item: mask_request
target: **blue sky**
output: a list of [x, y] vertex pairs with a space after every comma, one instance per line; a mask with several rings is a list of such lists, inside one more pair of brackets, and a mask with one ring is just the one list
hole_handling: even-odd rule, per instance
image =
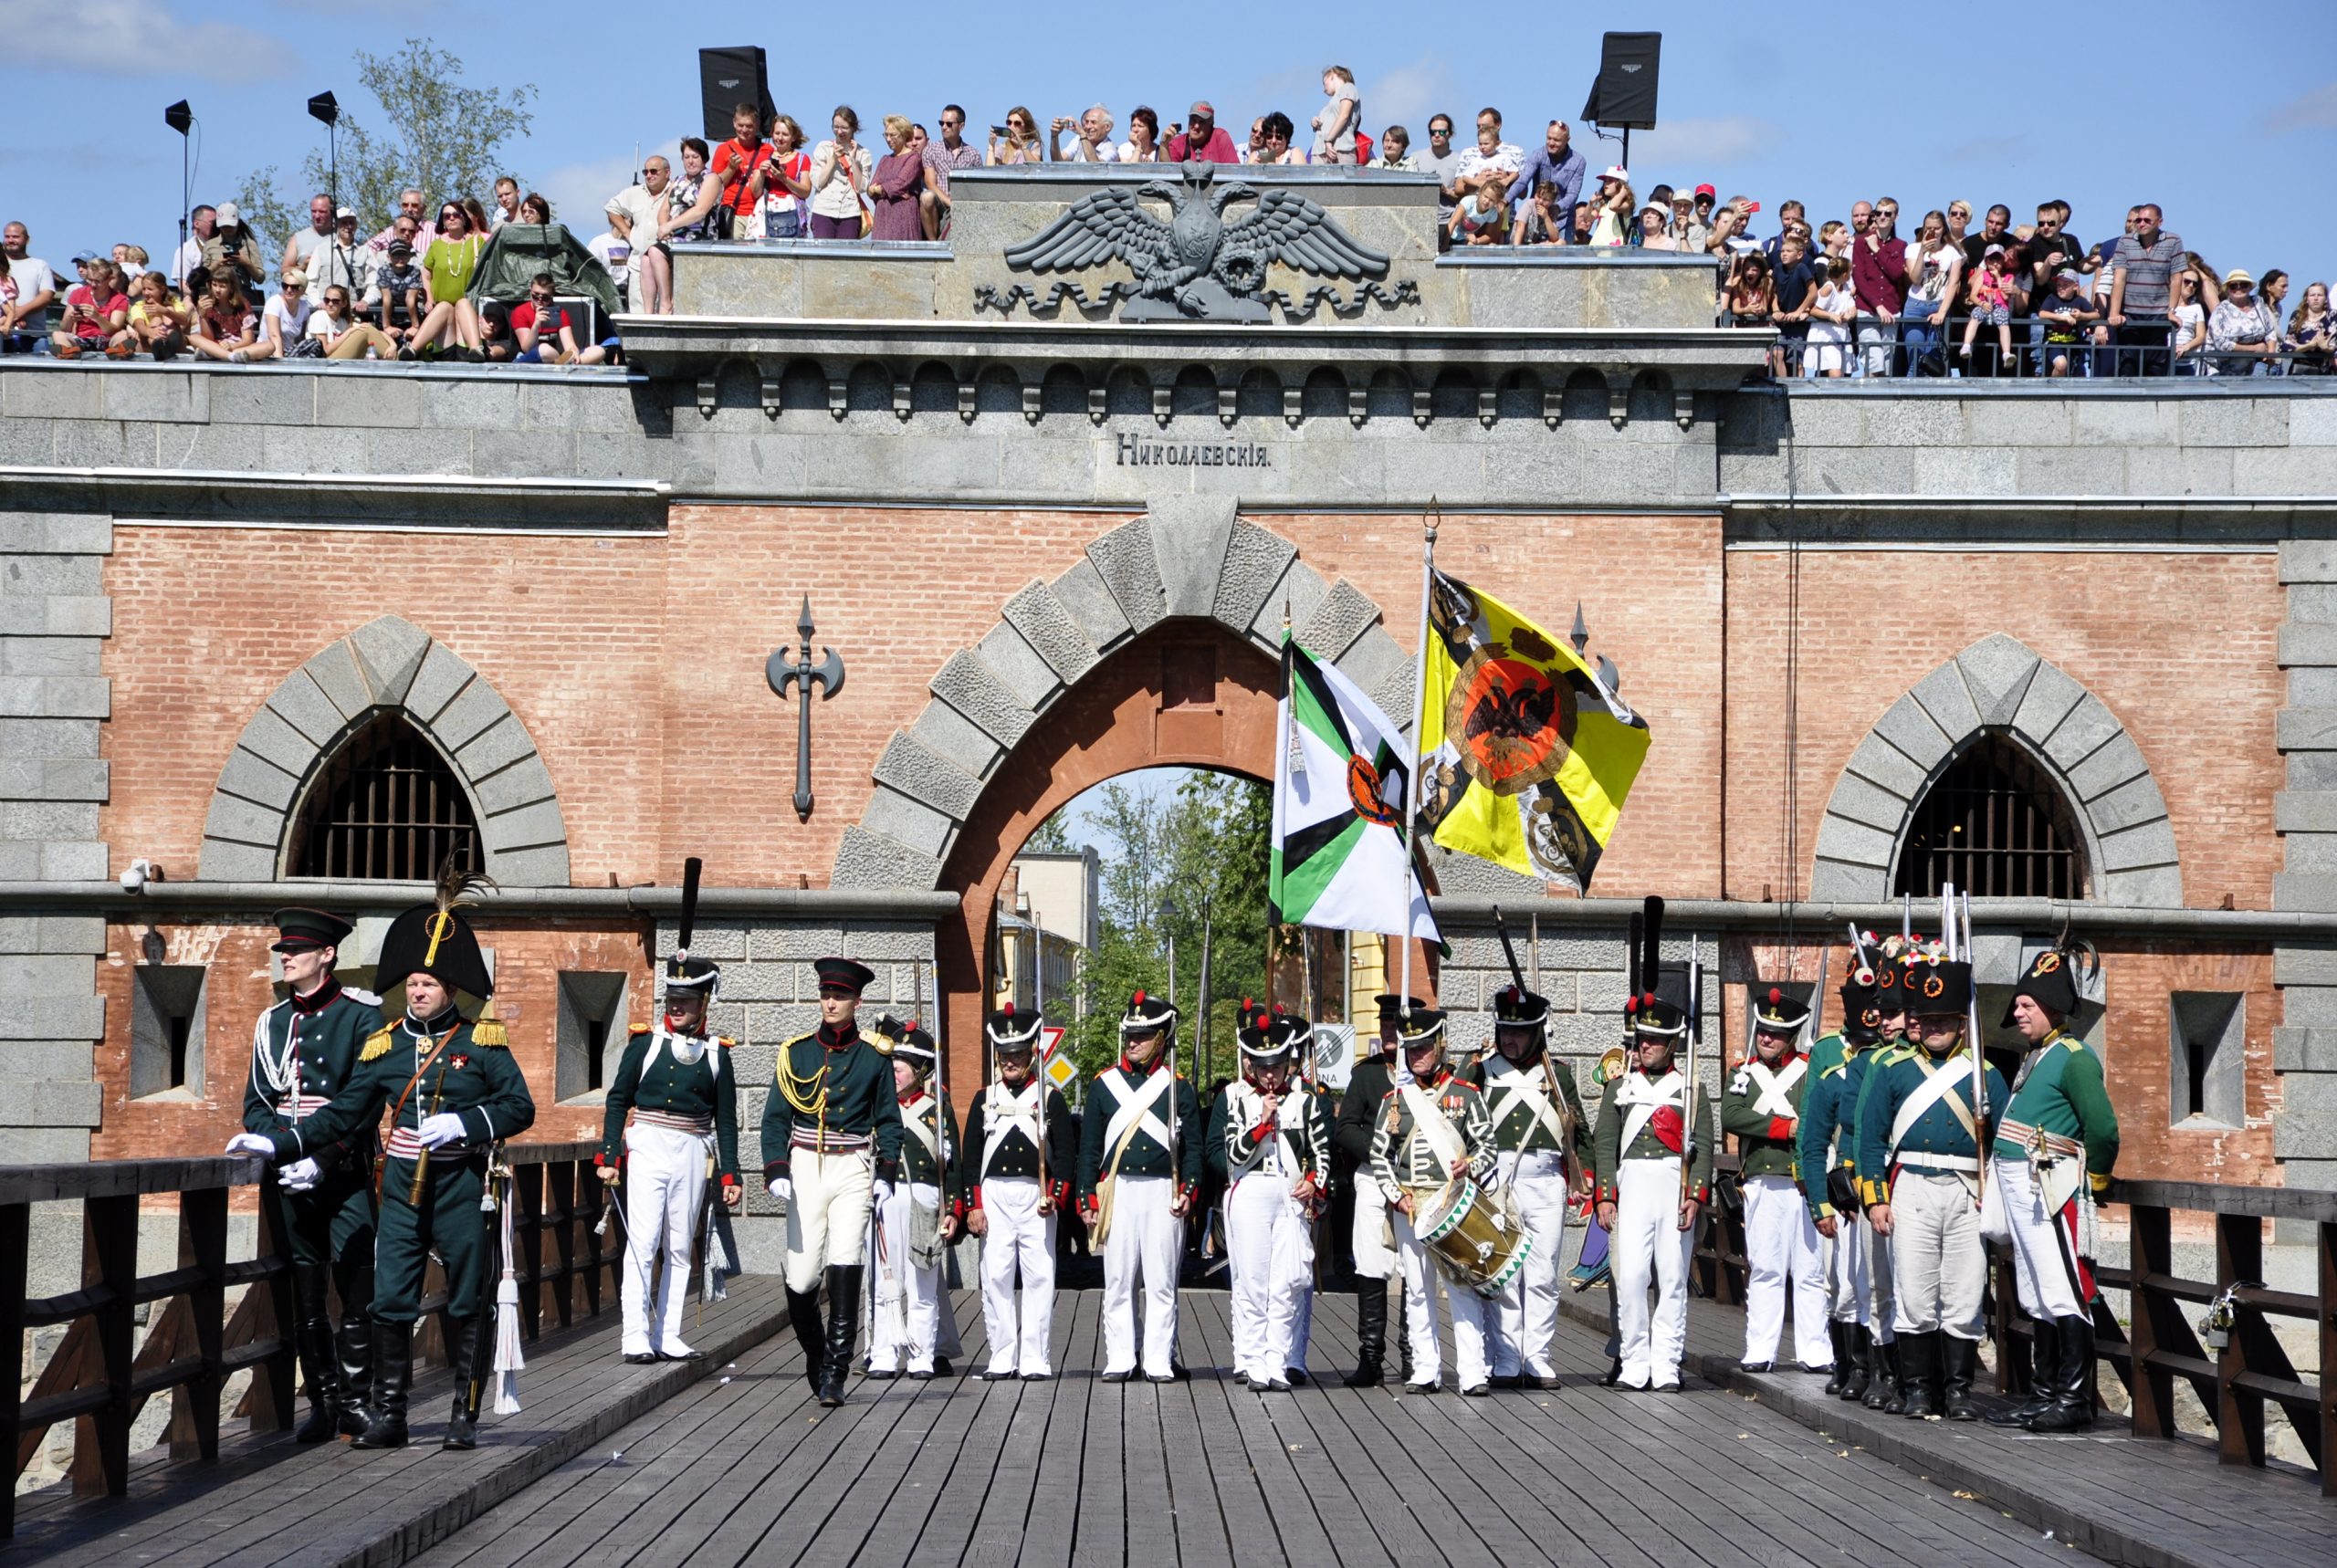
[[[162, 256], [175, 233], [180, 146], [161, 109], [185, 96], [202, 120], [197, 201], [222, 199], [246, 170], [273, 162], [293, 172], [322, 130], [305, 115], [306, 98], [330, 88], [354, 114], [369, 114], [349, 54], [423, 35], [466, 58], [470, 80], [540, 87], [534, 134], [510, 155], [515, 172], [561, 206], [598, 205], [627, 178], [635, 153], [697, 130], [697, 47], [759, 42], [770, 53], [773, 97], [809, 127], [848, 100], [869, 124], [889, 110], [930, 122], [942, 101], [963, 101], [979, 128], [1022, 102], [1045, 120], [1102, 99], [1119, 116], [1141, 101], [1177, 120], [1194, 96], [1210, 96], [1231, 126], [1278, 107], [1302, 124], [1319, 107], [1319, 68], [1335, 58], [1357, 72], [1368, 129], [1406, 122], [1420, 143], [1427, 114], [1499, 104], [1517, 141], [1582, 108], [1607, 26], [1665, 32], [1661, 128], [1632, 138], [1636, 185], [1707, 179], [1764, 201], [1763, 234], [1781, 197], [1801, 196], [1818, 216], [1844, 215], [1855, 198], [1895, 194], [1913, 216], [1954, 196], [2008, 203], [2021, 223], [2049, 195], [2073, 202], [2073, 232], [2091, 243], [2135, 200], [2161, 201], [2174, 228], [2218, 267], [2283, 266], [2300, 280], [2337, 273], [2337, 242], [2324, 194], [2337, 135], [2337, 3], [2268, 0], [2231, 11], [2145, 0], [2118, 5], [1875, 13], [1874, 44], [1860, 41], [1860, 12], [1683, 1], [1588, 10], [1349, 0], [1295, 26], [1259, 26], [1237, 7], [1037, 10], [902, 0], [881, 5], [740, 7], [736, 25], [709, 21], [710, 11], [582, 0], [551, 14], [414, 0], [403, 7], [329, 0], [0, 0], [0, 83], [11, 108], [0, 131], [0, 217], [27, 221], [44, 258], [131, 238]], [[2059, 16], [2055, 47], [2037, 57], [2023, 32]], [[1336, 18], [1345, 42], [1308, 41]]]

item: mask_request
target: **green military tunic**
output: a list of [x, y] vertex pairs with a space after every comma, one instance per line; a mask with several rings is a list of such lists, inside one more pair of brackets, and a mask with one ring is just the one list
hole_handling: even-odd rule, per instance
[[[1165, 1069], [1158, 1059], [1149, 1071], [1139, 1075], [1125, 1061], [1098, 1074], [1090, 1083], [1083, 1113], [1077, 1181], [1082, 1206], [1093, 1207], [1100, 1182], [1107, 1174], [1134, 1177], [1176, 1177], [1179, 1197], [1197, 1194], [1202, 1177], [1205, 1124], [1196, 1092], [1180, 1072], [1172, 1090], [1157, 1090], [1151, 1106], [1137, 1119], [1115, 1169], [1112, 1157], [1118, 1143], [1106, 1144], [1106, 1133], [1122, 1105], [1132, 1103]], [[1148, 1123], [1156, 1123], [1173, 1134], [1178, 1148], [1172, 1152]], [[1168, 1112], [1173, 1095], [1173, 1130]]]
[[1235, 1081], [1215, 1098], [1210, 1112], [1205, 1149], [1207, 1168], [1230, 1186], [1260, 1167], [1273, 1149], [1272, 1134], [1278, 1134], [1283, 1143], [1283, 1175], [1294, 1180], [1302, 1175], [1314, 1176], [1319, 1188], [1327, 1183], [1332, 1141], [1322, 1097], [1299, 1082], [1289, 1082], [1281, 1095], [1274, 1124], [1269, 1125], [1263, 1114], [1263, 1092], [1244, 1081]]
[[[451, 1009], [423, 1025], [408, 1016], [367, 1039], [355, 1081], [318, 1115], [274, 1134], [279, 1163], [375, 1127], [385, 1106], [393, 1110], [387, 1149], [381, 1164], [374, 1318], [384, 1324], [409, 1324], [416, 1318], [427, 1258], [435, 1248], [445, 1266], [449, 1317], [466, 1321], [479, 1312], [492, 1244], [481, 1204], [488, 1148], [528, 1131], [537, 1113], [522, 1073], [507, 1048], [501, 1025], [475, 1025]], [[457, 1114], [466, 1129], [462, 1142], [424, 1153], [415, 1134], [422, 1123], [439, 1113]], [[417, 1167], [423, 1171], [419, 1201], [414, 1194]]]
[[1797, 1145], [1803, 1108], [1817, 1073], [1815, 1058], [1787, 1052], [1773, 1069], [1756, 1055], [1749, 1056], [1730, 1078], [1723, 1096], [1720, 1113], [1721, 1131], [1737, 1137], [1741, 1173], [1745, 1178], [1776, 1176], [1800, 1180], [1800, 1162]]
[[[243, 1114], [245, 1131], [271, 1136], [320, 1112], [355, 1078], [364, 1041], [381, 1027], [380, 998], [369, 992], [347, 988], [330, 977], [307, 997], [288, 997], [266, 1010], [256, 1027]], [[316, 1186], [306, 1192], [288, 1192], [271, 1181], [265, 1189], [295, 1264], [338, 1261], [372, 1267], [375, 1244], [375, 1210], [372, 1188], [376, 1141], [369, 1126], [343, 1140], [307, 1150], [323, 1172]]]
[[[1857, 1162], [1861, 1201], [1868, 1206], [1889, 1203], [1900, 1166], [1976, 1176], [1979, 1153], [1974, 1129], [1976, 1122], [1972, 1098], [1973, 1060], [1968, 1048], [1961, 1046], [1942, 1060], [1919, 1048], [1900, 1049], [1876, 1062], [1870, 1071], [1860, 1111]], [[1901, 1134], [1893, 1134], [1902, 1107], [1918, 1093], [1929, 1093], [1930, 1101]], [[2001, 1107], [2007, 1092], [2001, 1076], [1993, 1067], [1986, 1069], [1987, 1104]], [[1925, 1085], [1941, 1072], [1950, 1076], [1943, 1089], [1926, 1092]]]
[[1857, 1094], [1864, 1081], [1866, 1061], [1886, 1048], [1879, 1042], [1858, 1049], [1839, 1035], [1827, 1037], [1835, 1041], [1839, 1052], [1822, 1066], [1814, 1051], [1804, 1087], [1797, 1141], [1797, 1167], [1805, 1198], [1814, 1220], [1830, 1218], [1858, 1206], [1856, 1181]]
[[873, 1180], [895, 1181], [900, 1166], [903, 1129], [890, 1057], [848, 1023], [840, 1030], [825, 1025], [786, 1042], [778, 1050], [774, 1082], [760, 1129], [766, 1182], [790, 1177], [791, 1151], [796, 1142], [831, 1153], [863, 1147], [873, 1150]]
[[2086, 1175], [2096, 1197], [2107, 1190], [2119, 1149], [2120, 1131], [2115, 1111], [2108, 1096], [2100, 1062], [2082, 1040], [2056, 1030], [2027, 1054], [1998, 1122], [1993, 1146], [1994, 1157], [2021, 1159], [2036, 1154], [2038, 1134], [2083, 1143]]
[[[1385, 1094], [1371, 1143], [1369, 1169], [1373, 1178], [1391, 1197], [1402, 1189], [1442, 1188], [1451, 1177], [1446, 1163], [1439, 1158], [1429, 1133], [1422, 1128], [1400, 1084]], [[1484, 1098], [1475, 1086], [1445, 1071], [1436, 1080], [1417, 1082], [1418, 1090], [1457, 1134], [1468, 1164], [1467, 1174], [1481, 1188], [1493, 1185], [1497, 1169], [1493, 1124]]]
[[1044, 1162], [1049, 1198], [1060, 1208], [1069, 1206], [1079, 1157], [1070, 1113], [1063, 1096], [1034, 1074], [1018, 1092], [999, 1081], [985, 1088], [967, 1111], [959, 1176], [960, 1190], [959, 1215], [981, 1206], [980, 1183], [989, 1178], [1037, 1179], [1041, 1175], [1041, 1149], [1037, 1138], [1042, 1113], [1044, 1121]]
[[665, 1125], [710, 1126], [716, 1140], [717, 1175], [734, 1186], [739, 1177], [735, 1079], [728, 1038], [714, 1037], [696, 1041], [704, 1048], [695, 1061], [686, 1061], [674, 1047], [680, 1039], [645, 1025], [635, 1025], [608, 1091], [603, 1145], [596, 1164], [615, 1165], [624, 1152], [624, 1134], [628, 1112], [646, 1115]]
[[[1471, 1071], [1470, 1079], [1486, 1098], [1495, 1147], [1502, 1153], [1557, 1152], [1567, 1158], [1576, 1173], [1588, 1170], [1593, 1154], [1592, 1130], [1571, 1071], [1544, 1057], [1519, 1067], [1495, 1051]], [[1558, 1103], [1553, 1104], [1548, 1085], [1556, 1085]], [[1561, 1140], [1561, 1126], [1570, 1134], [1570, 1140]]]
[[[1625, 1146], [1621, 1132], [1630, 1109], [1618, 1102], [1625, 1085], [1633, 1080], [1651, 1077], [1635, 1064], [1606, 1085], [1602, 1092], [1595, 1139], [1598, 1202], [1618, 1202], [1619, 1165], [1627, 1159], [1676, 1159], [1682, 1151], [1666, 1136], [1661, 1115], [1651, 1115]], [[1713, 1158], [1713, 1116], [1708, 1096], [1697, 1095], [1695, 1124], [1689, 1135], [1692, 1145], [1687, 1197], [1701, 1204], [1709, 1200]], [[1676, 1066], [1667, 1069], [1666, 1076], [1680, 1071]], [[1679, 1130], [1676, 1125], [1670, 1130], [1676, 1139]]]

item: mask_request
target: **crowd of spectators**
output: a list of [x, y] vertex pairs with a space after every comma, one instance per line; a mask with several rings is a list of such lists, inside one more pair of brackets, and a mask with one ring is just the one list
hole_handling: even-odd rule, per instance
[[[1703, 183], [1654, 184], [1643, 200], [1620, 163], [1593, 174], [1566, 120], [1551, 120], [1532, 150], [1507, 139], [1499, 110], [1481, 109], [1464, 145], [1449, 113], [1429, 116], [1424, 151], [1400, 123], [1369, 134], [1354, 72], [1336, 64], [1320, 73], [1324, 103], [1302, 130], [1280, 110], [1256, 115], [1241, 144], [1205, 99], [1166, 125], [1148, 105], [1129, 110], [1125, 136], [1106, 105], [1045, 120], [1018, 104], [975, 143], [962, 106], [943, 105], [933, 131], [897, 113], [881, 119], [882, 150], [866, 143], [854, 109], [838, 105], [816, 143], [791, 115], [739, 104], [726, 141], [682, 140], [678, 163], [655, 155], [604, 206], [605, 227], [587, 246], [632, 311], [671, 313], [673, 242], [937, 241], [951, 228], [951, 176], [967, 169], [1064, 163], [1341, 164], [1435, 177], [1441, 247], [1585, 247], [1703, 255], [1713, 263], [1721, 325], [1776, 330], [1768, 373], [1806, 377], [2328, 374], [2337, 340], [2325, 283], [2306, 284], [2291, 307], [2286, 271], [2218, 270], [2185, 245], [2154, 203], [2128, 209], [2118, 235], [2082, 244], [2067, 201], [2038, 203], [2034, 224], [2016, 225], [2011, 208], [1952, 200], [1904, 225], [1895, 198], [1854, 202], [1844, 220], [1813, 221], [1799, 200], [1776, 204], [1774, 233], [1761, 234], [1763, 203]], [[550, 204], [508, 176], [495, 182], [491, 204], [405, 190], [389, 224], [362, 238], [360, 214], [319, 193], [273, 263], [233, 203], [199, 206], [166, 272], [133, 245], [72, 258], [80, 281], [69, 287], [37, 257], [21, 223], [0, 231], [0, 351], [248, 361], [309, 357], [597, 364], [622, 352], [535, 278], [525, 298], [481, 302], [471, 287], [487, 236], [508, 224], [550, 224]]]

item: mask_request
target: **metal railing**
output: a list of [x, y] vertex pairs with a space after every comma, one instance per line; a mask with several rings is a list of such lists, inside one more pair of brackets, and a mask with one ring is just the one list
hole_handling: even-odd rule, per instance
[[[295, 1313], [288, 1254], [270, 1203], [259, 1202], [256, 1254], [246, 1261], [228, 1260], [230, 1190], [263, 1182], [262, 1161], [240, 1156], [0, 1166], [0, 1337], [21, 1369], [26, 1332], [63, 1325], [67, 1331], [28, 1392], [14, 1373], [0, 1383], [0, 1441], [13, 1451], [8, 1501], [0, 1515], [0, 1538], [15, 1534], [15, 1484], [54, 1425], [76, 1423], [75, 1450], [68, 1473], [76, 1494], [123, 1496], [129, 1489], [131, 1428], [150, 1398], [168, 1394], [173, 1408], [165, 1436], [173, 1460], [217, 1461], [223, 1388], [229, 1375], [248, 1368], [253, 1383], [236, 1411], [259, 1434], [292, 1427], [298, 1374], [288, 1329]], [[509, 1145], [518, 1207], [514, 1223], [524, 1333], [529, 1339], [599, 1313], [614, 1298], [622, 1249], [593, 1233], [603, 1198], [592, 1165], [595, 1142]], [[81, 1203], [82, 1281], [80, 1289], [35, 1300], [26, 1296], [34, 1204], [58, 1201]], [[156, 1275], [137, 1271], [141, 1200], [170, 1192], [178, 1195], [178, 1266]], [[433, 1264], [417, 1351], [444, 1362], [438, 1313], [447, 1302], [442, 1278]], [[141, 1346], [135, 1333], [140, 1307], [158, 1310]], [[230, 1313], [227, 1291], [248, 1286]]]
[[[1995, 325], [1983, 319], [1973, 332], [1968, 356], [1962, 351], [1973, 316], [1960, 313], [1912, 321], [1860, 315], [1840, 328], [1850, 339], [1834, 344], [1808, 341], [1809, 321], [1780, 326], [1776, 357], [1786, 379], [1902, 380], [2245, 380], [2255, 377], [2322, 378], [2337, 371], [2331, 348], [2284, 348], [2269, 355], [2198, 349], [2178, 355], [2171, 323], [2131, 321], [2122, 329], [2094, 322], [2080, 324], [2075, 342], [2048, 343], [2046, 325], [2030, 315], [2011, 319], [2007, 352]], [[1767, 319], [1737, 321], [1722, 299], [1715, 324], [1759, 331], [1776, 325]]]
[[[2185, 1379], [2215, 1426], [2220, 1463], [2260, 1467], [2266, 1462], [2266, 1407], [2278, 1406], [2318, 1472], [2323, 1496], [2337, 1497], [2337, 1192], [2156, 1181], [2121, 1181], [2101, 1203], [2130, 1210], [2130, 1264], [2097, 1264], [2093, 1271], [2101, 1290], [2129, 1292], [2131, 1333], [2098, 1292], [2092, 1307], [2098, 1354], [2128, 1389], [2133, 1434], [2168, 1439], [2177, 1435], [2174, 1381]], [[1718, 1303], [1743, 1305], [1748, 1270], [1741, 1210], [1716, 1200], [1700, 1224], [1692, 1262], [1692, 1288]], [[2012, 1396], [2028, 1392], [2031, 1324], [2019, 1311], [2011, 1254], [1991, 1248], [1991, 1308], [1987, 1322], [1997, 1392]], [[2318, 1287], [2311, 1293], [2271, 1290], [2262, 1281], [2266, 1220], [2314, 1227]], [[2212, 1281], [2183, 1278], [2173, 1271], [2173, 1216], [2179, 1211], [2213, 1217], [2216, 1276]], [[2301, 1319], [2316, 1325], [2321, 1372], [2317, 1384], [2301, 1378], [2272, 1330], [2272, 1318]], [[2220, 1348], [2203, 1347], [2185, 1309], [2221, 1305], [2230, 1315]], [[1716, 1179], [1739, 1170], [1737, 1155], [1724, 1153], [1715, 1162]]]

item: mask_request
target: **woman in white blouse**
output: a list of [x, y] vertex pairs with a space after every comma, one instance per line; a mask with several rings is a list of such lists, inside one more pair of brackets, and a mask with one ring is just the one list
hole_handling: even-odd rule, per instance
[[832, 115], [832, 139], [822, 141], [814, 150], [811, 172], [812, 194], [810, 200], [811, 235], [815, 239], [858, 239], [865, 234], [865, 191], [873, 175], [874, 157], [868, 149], [855, 141], [860, 120], [849, 105], [840, 105]]

